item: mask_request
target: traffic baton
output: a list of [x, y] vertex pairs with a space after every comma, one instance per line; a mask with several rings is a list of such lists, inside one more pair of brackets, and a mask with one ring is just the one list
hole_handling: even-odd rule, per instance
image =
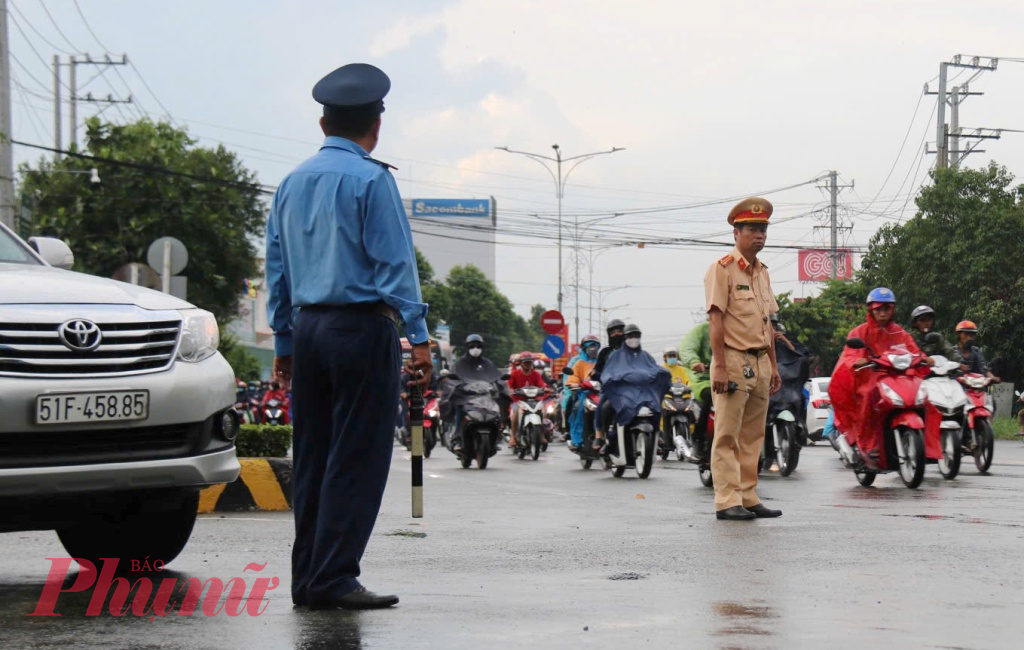
[[423, 518], [423, 418], [424, 402], [421, 389], [417, 386], [412, 386], [410, 390], [410, 413], [411, 455], [412, 469], [411, 473], [412, 497], [412, 518]]

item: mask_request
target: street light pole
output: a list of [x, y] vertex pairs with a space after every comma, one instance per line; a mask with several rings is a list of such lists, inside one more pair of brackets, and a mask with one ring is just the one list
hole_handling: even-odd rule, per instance
[[[562, 257], [562, 201], [564, 194], [564, 188], [569, 176], [574, 169], [587, 160], [600, 155], [609, 154], [624, 150], [624, 148], [614, 147], [608, 150], [600, 151], [563, 158], [558, 144], [553, 144], [552, 148], [555, 153], [554, 157], [535, 153], [513, 150], [506, 146], [495, 148], [506, 152], [525, 156], [539, 163], [547, 170], [554, 180], [556, 187], [558, 230], [558, 288], [557, 295], [558, 311], [562, 312], [563, 304]], [[577, 280], [577, 296], [576, 333], [578, 339], [578, 277]], [[575, 259], [578, 266], [578, 237], [575, 246]], [[573, 162], [563, 174], [562, 164]], [[549, 162], [555, 164], [555, 172], [549, 167]]]

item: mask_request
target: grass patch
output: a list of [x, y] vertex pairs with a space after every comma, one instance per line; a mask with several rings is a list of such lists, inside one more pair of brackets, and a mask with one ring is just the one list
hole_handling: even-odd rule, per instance
[[1016, 418], [1001, 418], [997, 417], [992, 420], [992, 424], [994, 432], [995, 438], [1001, 440], [1019, 440], [1020, 436], [1017, 435], [1020, 429]]

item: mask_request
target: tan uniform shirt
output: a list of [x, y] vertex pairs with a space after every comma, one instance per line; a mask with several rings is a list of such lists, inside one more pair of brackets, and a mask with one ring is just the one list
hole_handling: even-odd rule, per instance
[[780, 309], [772, 292], [767, 267], [758, 259], [753, 265], [734, 248], [732, 252], [710, 266], [704, 276], [707, 311], [716, 307], [722, 312], [726, 346], [739, 350], [767, 348], [771, 343], [773, 333], [769, 316]]

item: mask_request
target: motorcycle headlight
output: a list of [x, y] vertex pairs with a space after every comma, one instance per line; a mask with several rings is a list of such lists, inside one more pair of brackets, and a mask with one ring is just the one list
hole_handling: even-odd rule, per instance
[[219, 333], [215, 317], [209, 312], [199, 309], [189, 309], [180, 311], [183, 318], [180, 344], [178, 349], [177, 360], [193, 363], [203, 361], [216, 353], [219, 345]]
[[888, 360], [896, 370], [905, 370], [910, 367], [912, 360], [912, 355], [908, 354], [888, 354]]
[[915, 406], [922, 406], [927, 398], [927, 389], [926, 385], [922, 382], [921, 386], [920, 386], [915, 398]]
[[427, 411], [426, 415], [430, 418], [434, 418], [438, 417], [438, 410], [436, 409], [431, 409]]
[[901, 396], [892, 388], [884, 383], [880, 383], [880, 391], [893, 405], [903, 407], [905, 404]]

